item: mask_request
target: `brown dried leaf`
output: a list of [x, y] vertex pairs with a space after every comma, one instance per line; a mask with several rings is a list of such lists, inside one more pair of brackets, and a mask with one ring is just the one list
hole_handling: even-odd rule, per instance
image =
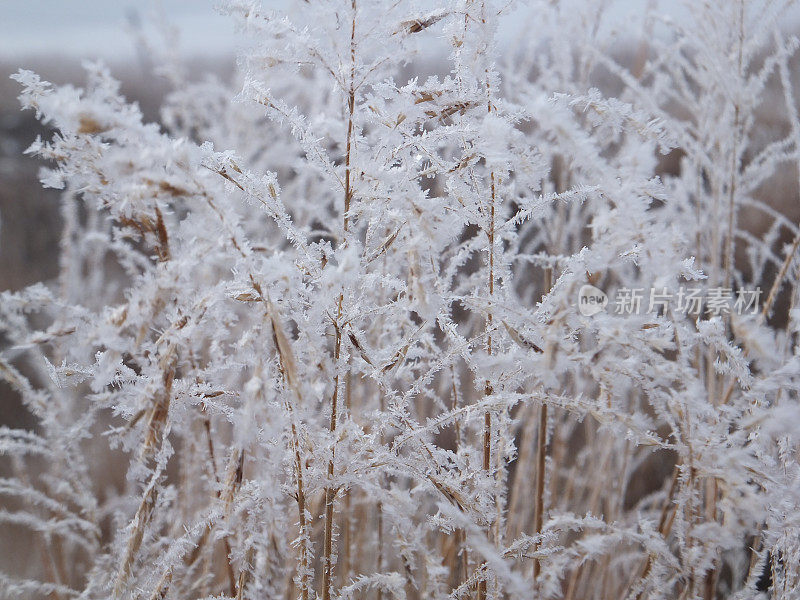
[[79, 117], [79, 127], [77, 132], [80, 134], [98, 134], [107, 131], [109, 128], [100, 124], [100, 123], [91, 116], [87, 114], [81, 114]]

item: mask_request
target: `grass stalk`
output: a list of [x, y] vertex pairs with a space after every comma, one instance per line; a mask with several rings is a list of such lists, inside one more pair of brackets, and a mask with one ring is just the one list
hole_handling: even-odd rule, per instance
[[[347, 102], [348, 106], [347, 131], [345, 163], [344, 204], [343, 217], [343, 232], [346, 237], [349, 227], [349, 211], [353, 193], [351, 177], [352, 142], [355, 101], [355, 60], [356, 44], [355, 40], [357, 0], [352, 0], [351, 5], [352, 12], [351, 21], [350, 52], [351, 63], [348, 96]], [[330, 600], [333, 569], [332, 558], [335, 491], [329, 483], [325, 490], [325, 519], [322, 600]], [[334, 387], [331, 401], [330, 432], [335, 435], [337, 423], [337, 410], [340, 376], [338, 371], [341, 348], [343, 301], [343, 294], [339, 294], [335, 330], [334, 367], [336, 373], [334, 380]], [[329, 481], [333, 478], [334, 472], [335, 447], [332, 447], [327, 473]], [[343, 237], [343, 243], [347, 243]]]

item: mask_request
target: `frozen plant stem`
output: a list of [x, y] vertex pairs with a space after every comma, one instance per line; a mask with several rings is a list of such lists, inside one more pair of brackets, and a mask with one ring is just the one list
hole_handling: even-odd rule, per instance
[[[339, 364], [341, 349], [343, 302], [343, 293], [340, 293], [337, 304], [337, 316], [334, 324], [335, 332], [334, 365], [335, 372], [334, 385], [331, 402], [330, 430], [332, 437], [331, 457], [328, 464], [327, 476], [330, 482], [325, 489], [325, 506], [324, 561], [322, 600], [329, 600], [331, 596], [331, 588], [333, 573], [333, 563], [332, 565], [334, 506], [336, 491], [330, 483], [333, 478], [336, 440], [335, 435], [337, 423], [337, 408], [340, 379]], [[347, 236], [349, 225], [349, 210], [352, 197], [351, 168], [351, 153], [355, 95], [355, 58], [356, 44], [355, 39], [357, 0], [352, 0], [351, 5], [350, 63], [349, 84], [347, 103], [348, 114], [345, 162], [345, 171], [342, 244], [347, 244]]]
[[[730, 288], [732, 284], [731, 278], [735, 257], [736, 198], [739, 162], [739, 151], [741, 100], [739, 96], [743, 78], [744, 15], [745, 5], [744, 0], [739, 0], [738, 21], [736, 82], [740, 85], [732, 92], [738, 96], [734, 100], [734, 120], [732, 131], [733, 136], [730, 160], [730, 169], [728, 185], [728, 215], [723, 262], [723, 288]], [[718, 484], [716, 478], [711, 477], [706, 483], [706, 521], [712, 522], [717, 520], [717, 510]], [[704, 600], [713, 600], [716, 596], [717, 585], [719, 573], [716, 559], [711, 569], [706, 575], [704, 591]], [[709, 381], [712, 406], [717, 406], [720, 401], [717, 391], [718, 378], [711, 364], [709, 364]], [[723, 403], [727, 397], [727, 390], [723, 395]], [[725, 321], [730, 325], [730, 314]]]
[[[730, 161], [730, 172], [728, 186], [728, 217], [726, 243], [724, 262], [724, 287], [730, 287], [734, 258], [735, 246], [736, 202], [739, 162], [739, 151], [741, 132], [741, 99], [737, 96], [734, 101], [734, 110], [733, 137]], [[741, 82], [744, 77], [743, 68], [744, 23], [744, 0], [739, 1], [739, 27], [737, 43], [737, 83]]]
[[[291, 449], [293, 453], [296, 485], [296, 501], [298, 506], [300, 535], [299, 540], [299, 563], [301, 595], [302, 600], [308, 600], [311, 585], [309, 580], [310, 568], [309, 530], [306, 518], [306, 500], [303, 473], [303, 463], [300, 450], [300, 444], [295, 413], [291, 400], [286, 397], [285, 406], [290, 419], [291, 429]], [[302, 399], [299, 383], [296, 378], [295, 360], [290, 343], [281, 325], [279, 316], [273, 304], [265, 298], [260, 284], [251, 276], [251, 282], [265, 307], [272, 327], [273, 339], [284, 379], [294, 393], [296, 400], [301, 403]]]
[[[543, 526], [545, 476], [546, 452], [547, 418], [547, 405], [543, 401], [540, 407], [537, 437], [536, 462], [535, 494], [534, 505], [534, 530], [536, 534], [540, 534]], [[538, 578], [541, 567], [540, 562], [538, 558], [534, 558], [533, 565], [533, 577], [535, 582]]]
[[[543, 524], [545, 476], [547, 441], [547, 404], [543, 401], [540, 407], [537, 434], [535, 485], [534, 512], [534, 531], [536, 535], [541, 534]], [[549, 293], [552, 286], [552, 268], [546, 268], [544, 275], [544, 291], [543, 296]], [[541, 567], [538, 557], [533, 560], [533, 578], [535, 583], [539, 575]], [[549, 362], [552, 350], [552, 346], [548, 343], [547, 348]]]
[[[490, 189], [489, 222], [487, 233], [488, 239], [488, 276], [489, 308], [486, 318], [487, 341], [486, 346], [488, 356], [492, 356], [493, 351], [492, 340], [492, 332], [493, 321], [492, 304], [494, 293], [494, 261], [495, 239], [495, 224], [496, 176], [493, 169], [490, 174]], [[484, 418], [483, 449], [483, 468], [487, 474], [491, 474], [492, 430], [492, 418], [490, 412], [487, 408]], [[478, 600], [485, 600], [487, 591], [487, 577], [483, 577], [478, 585]], [[493, 110], [487, 73], [486, 89], [488, 98], [487, 109], [490, 114]], [[491, 383], [488, 379], [485, 383], [484, 392], [485, 397], [491, 396], [494, 390]], [[499, 519], [496, 519], [492, 527], [496, 539], [499, 535]]]

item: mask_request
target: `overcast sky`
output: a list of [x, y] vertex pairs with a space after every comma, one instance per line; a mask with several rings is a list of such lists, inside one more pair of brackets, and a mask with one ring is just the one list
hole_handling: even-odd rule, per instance
[[[2, 15], [0, 22], [0, 59], [10, 60], [35, 55], [55, 54], [80, 58], [93, 58], [122, 59], [134, 56], [135, 46], [128, 25], [133, 14], [146, 19], [159, 4], [167, 20], [178, 28], [180, 35], [180, 48], [188, 54], [201, 54], [208, 55], [229, 54], [236, 49], [232, 20], [217, 13], [213, 7], [219, 0], [35, 0], [0, 0]], [[617, 13], [626, 13], [623, 22], [629, 23], [632, 29], [640, 27], [640, 16], [650, 0], [615, 0]], [[290, 0], [263, 0], [264, 5], [283, 6]], [[676, 6], [677, 0], [660, 0], [666, 6]]]
[[83, 58], [128, 58], [135, 55], [135, 47], [129, 23], [135, 15], [145, 20], [156, 11], [159, 4], [168, 21], [176, 26], [180, 32], [180, 47], [188, 53], [212, 54], [232, 51], [235, 47], [232, 20], [214, 11], [215, 0], [81, 0], [0, 0], [3, 15], [0, 19], [0, 58], [9, 59], [36, 54], [48, 54], [55, 53]]
[[[79, 58], [125, 59], [135, 56], [135, 47], [129, 25], [132, 17], [144, 20], [158, 11], [179, 30], [180, 49], [187, 54], [213, 55], [230, 54], [237, 48], [232, 19], [219, 14], [213, 7], [221, 0], [0, 0], [0, 60], [12, 61], [21, 57], [54, 54]], [[642, 30], [642, 16], [650, 1], [658, 2], [660, 12], [669, 14], [678, 19], [687, 18], [683, 3], [700, 0], [613, 0], [613, 21], [624, 24], [627, 33], [637, 38]], [[264, 6], [282, 7], [294, 0], [261, 0]], [[506, 19], [507, 26], [512, 28], [527, 20], [513, 17]], [[784, 22], [797, 23], [798, 10], [794, 10], [792, 19], [788, 14]], [[525, 1], [521, 0], [517, 14], [525, 12]], [[428, 1], [435, 4], [437, 0], [418, 0], [422, 3]], [[733, 0], [712, 0], [720, 2], [728, 2]]]

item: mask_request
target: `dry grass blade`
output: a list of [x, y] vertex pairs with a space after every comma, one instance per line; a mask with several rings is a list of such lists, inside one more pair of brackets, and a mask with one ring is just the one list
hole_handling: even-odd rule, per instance
[[354, 332], [348, 331], [348, 336], [353, 346], [359, 351], [360, 355], [365, 362], [371, 366], [374, 366], [372, 360], [371, 360], [359, 341]]
[[524, 349], [530, 349], [542, 354], [543, 350], [538, 345], [525, 338], [516, 330], [510, 326], [503, 320], [502, 323], [514, 342]]
[[367, 259], [367, 263], [370, 263], [382, 255], [390, 248], [397, 238], [403, 226], [402, 224], [396, 231], [389, 236], [371, 253]]
[[412, 19], [401, 22], [395, 33], [404, 33], [409, 35], [421, 32], [445, 18], [451, 14], [449, 11], [437, 11], [428, 15], [414, 19]]
[[760, 315], [761, 320], [766, 319], [769, 315], [779, 291], [785, 280], [786, 275], [797, 251], [800, 244], [800, 233], [794, 239], [792, 243], [785, 259], [774, 281], [767, 298], [762, 308]]
[[[296, 485], [295, 499], [298, 507], [300, 536], [299, 541], [299, 563], [301, 596], [302, 600], [307, 600], [311, 592], [311, 561], [310, 536], [306, 516], [307, 500], [305, 494], [304, 475], [304, 464], [301, 456], [300, 443], [295, 416], [291, 401], [287, 401], [286, 405], [291, 421], [291, 442], [294, 461], [294, 473]], [[284, 332], [278, 312], [271, 302], [263, 298], [260, 286], [251, 278], [255, 288], [265, 303], [272, 328], [273, 338], [283, 374], [289, 387], [293, 390], [298, 401], [302, 401], [294, 355], [288, 338]]]
[[130, 575], [147, 526], [152, 516], [158, 496], [158, 487], [157, 483], [161, 473], [156, 472], [152, 477], [144, 493], [130, 527], [130, 536], [119, 566], [113, 593], [113, 598], [121, 598]]

